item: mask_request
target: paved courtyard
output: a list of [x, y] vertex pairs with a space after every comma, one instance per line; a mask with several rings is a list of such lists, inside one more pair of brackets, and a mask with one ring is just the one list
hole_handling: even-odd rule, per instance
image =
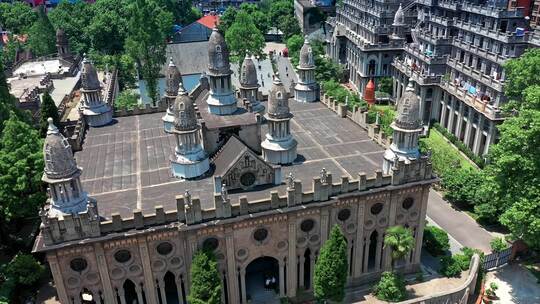
[[[100, 214], [106, 218], [110, 218], [111, 214], [117, 212], [126, 217], [131, 216], [134, 209], [141, 209], [144, 214], [153, 213], [156, 205], [162, 205], [166, 211], [176, 209], [175, 195], [183, 194], [188, 188], [194, 197], [200, 196], [203, 208], [213, 208], [213, 177], [190, 181], [177, 179], [171, 176], [169, 165], [169, 158], [173, 152], [175, 141], [173, 136], [165, 134], [162, 128], [161, 113], [152, 114], [117, 118], [114, 124], [105, 127], [89, 129], [82, 150], [75, 155], [79, 166], [83, 167], [82, 183], [86, 191], [97, 200]], [[321, 103], [303, 104], [290, 101], [291, 111], [295, 116], [291, 124], [291, 130], [298, 143], [298, 157], [293, 165], [283, 167], [283, 178], [292, 172], [296, 178], [302, 180], [304, 189], [310, 191], [312, 178], [319, 175], [320, 170], [324, 167], [338, 180], [343, 175], [356, 179], [359, 172], [365, 172], [369, 175], [381, 167], [383, 149], [370, 140], [364, 130], [347, 119], [340, 119]], [[254, 200], [269, 197], [270, 190], [278, 190], [283, 196], [287, 187], [283, 184], [277, 187], [257, 189], [248, 192], [230, 194], [233, 204], [237, 204], [239, 195], [247, 195], [249, 200]], [[262, 136], [267, 132], [263, 125]]]
[[497, 270], [488, 273], [486, 279], [486, 288], [488, 288], [491, 282], [495, 282], [499, 286], [496, 295], [500, 298], [493, 304], [525, 304], [540, 303], [540, 284], [537, 283], [537, 279], [525, 268], [518, 264], [510, 264]]

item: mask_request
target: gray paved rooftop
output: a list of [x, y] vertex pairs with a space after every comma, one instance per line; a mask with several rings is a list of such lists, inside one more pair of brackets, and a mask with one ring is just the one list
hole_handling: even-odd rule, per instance
[[[92, 128], [88, 130], [82, 151], [76, 153], [77, 162], [83, 169], [82, 182], [85, 189], [93, 197], [97, 199], [100, 215], [109, 219], [112, 213], [117, 212], [126, 217], [131, 216], [134, 209], [139, 208], [146, 214], [154, 212], [155, 206], [163, 205], [166, 211], [176, 209], [175, 196], [184, 193], [188, 188], [192, 196], [200, 196], [203, 208], [213, 208], [213, 181], [211, 177], [198, 180], [186, 181], [171, 177], [169, 166], [169, 157], [173, 151], [175, 142], [173, 136], [165, 134], [162, 129], [161, 113], [117, 118], [114, 124], [99, 128]], [[365, 131], [349, 120], [340, 118], [320, 103], [302, 104], [290, 101], [291, 110], [295, 116], [291, 124], [291, 129], [298, 142], [298, 158], [293, 165], [283, 167], [284, 178], [292, 171], [296, 178], [302, 180], [304, 190], [310, 190], [312, 177], [319, 175], [320, 170], [324, 167], [337, 179], [344, 174], [356, 179], [358, 172], [364, 171], [369, 174], [381, 167], [383, 150], [369, 139]], [[278, 190], [281, 195], [285, 195], [285, 185], [229, 194], [234, 205], [238, 202], [237, 198], [245, 194], [250, 201], [268, 197], [270, 190]], [[267, 132], [263, 125], [262, 136]]]

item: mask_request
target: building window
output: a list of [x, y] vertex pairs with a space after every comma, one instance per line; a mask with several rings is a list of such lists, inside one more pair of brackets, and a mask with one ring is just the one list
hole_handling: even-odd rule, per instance
[[339, 211], [338, 215], [338, 219], [343, 222], [349, 219], [351, 215], [351, 213], [350, 209], [343, 209]]
[[166, 255], [170, 254], [173, 250], [173, 246], [171, 243], [167, 242], [162, 242], [156, 247], [156, 251], [161, 255]]
[[264, 228], [259, 228], [254, 232], [253, 237], [256, 241], [261, 242], [265, 240], [268, 236], [268, 230]]
[[115, 260], [120, 263], [125, 263], [131, 260], [132, 257], [131, 254], [128, 250], [118, 250], [114, 255]]
[[373, 215], [377, 215], [378, 214], [382, 211], [383, 208], [383, 204], [381, 203], [377, 203], [373, 205], [370, 210]]
[[87, 267], [88, 265], [86, 260], [82, 258], [76, 258], [70, 261], [70, 267], [73, 271], [80, 272], [84, 271]]
[[214, 237], [209, 237], [211, 238], [207, 238], [203, 243], [203, 248], [209, 250], [213, 251], [218, 248], [219, 244], [219, 243], [218, 239]]
[[402, 203], [402, 205], [403, 209], [407, 210], [411, 208], [414, 204], [414, 199], [410, 197], [406, 198]]
[[302, 222], [300, 226], [300, 227], [302, 231], [307, 233], [308, 232], [312, 230], [314, 226], [314, 221], [311, 219], [307, 219], [303, 221]]

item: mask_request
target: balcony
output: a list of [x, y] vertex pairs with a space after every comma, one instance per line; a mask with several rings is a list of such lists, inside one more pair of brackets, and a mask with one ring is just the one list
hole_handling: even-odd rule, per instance
[[482, 101], [475, 96], [466, 91], [465, 89], [453, 83], [445, 81], [442, 81], [440, 85], [444, 90], [453, 95], [460, 100], [464, 102], [475, 109], [480, 113], [490, 120], [500, 120], [504, 118], [500, 109], [484, 101]]
[[454, 25], [460, 29], [491, 38], [505, 43], [528, 43], [530, 33], [526, 33], [522, 36], [517, 36], [513, 33], [506, 33], [486, 28], [476, 24], [472, 24], [458, 19], [454, 19]]
[[443, 8], [454, 11], [457, 11], [461, 9], [461, 4], [460, 2], [452, 1], [447, 1], [439, 0], [438, 5]]
[[383, 50], [398, 50], [403, 48], [404, 43], [400, 41], [391, 41], [388, 43], [373, 43], [366, 40], [362, 37], [350, 29], [347, 29], [345, 35], [346, 37], [363, 51], [368, 50], [375, 50], [379, 49]]
[[409, 66], [403, 61], [396, 58], [393, 62], [393, 66], [400, 71], [406, 75], [409, 79], [414, 81], [420, 85], [435, 85], [440, 83], [441, 79], [440, 75], [434, 76], [436, 75], [430, 75], [422, 74], [418, 71]]
[[416, 0], [416, 2], [417, 4], [421, 4], [427, 6], [434, 6], [436, 1], [434, 0]]
[[470, 3], [465, 2], [461, 4], [461, 10], [476, 14], [480, 14], [486, 16], [496, 18], [524, 18], [524, 12], [523, 8], [518, 8], [515, 10], [508, 10], [499, 8], [477, 5]]
[[504, 81], [501, 81], [494, 79], [488, 75], [485, 74], [478, 70], [468, 66], [460, 62], [454, 58], [448, 57], [448, 65], [453, 68], [462, 73], [480, 82], [485, 85], [490, 87], [502, 93], [503, 91]]
[[457, 47], [463, 50], [467, 51], [476, 55], [482, 58], [487, 59], [500, 65], [502, 65], [509, 59], [513, 58], [513, 57], [501, 55], [497, 54], [474, 45], [456, 37], [453, 38], [452, 44]]
[[430, 17], [429, 20], [430, 21], [437, 24], [447, 27], [452, 26], [454, 20], [452, 19], [440, 16], [436, 16], [434, 15]]
[[409, 54], [415, 57], [428, 64], [429, 65], [433, 64], [437, 64], [441, 65], [446, 64], [447, 56], [431, 56], [427, 55], [419, 49], [417, 48], [411, 47], [411, 45], [407, 44], [404, 48], [405, 51]]
[[451, 38], [447, 38], [439, 36], [436, 36], [432, 34], [428, 31], [419, 31], [417, 34], [417, 38], [418, 38], [436, 46], [439, 45], [450, 45], [452, 42]]

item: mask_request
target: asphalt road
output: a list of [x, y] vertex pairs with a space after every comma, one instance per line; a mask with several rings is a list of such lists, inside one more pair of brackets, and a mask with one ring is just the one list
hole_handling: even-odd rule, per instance
[[434, 222], [449, 233], [460, 245], [479, 249], [487, 253], [491, 252], [489, 243], [494, 236], [489, 232], [483, 228], [474, 220], [464, 212], [454, 209], [449, 203], [444, 200], [438, 192], [431, 189], [428, 202], [427, 216]]

